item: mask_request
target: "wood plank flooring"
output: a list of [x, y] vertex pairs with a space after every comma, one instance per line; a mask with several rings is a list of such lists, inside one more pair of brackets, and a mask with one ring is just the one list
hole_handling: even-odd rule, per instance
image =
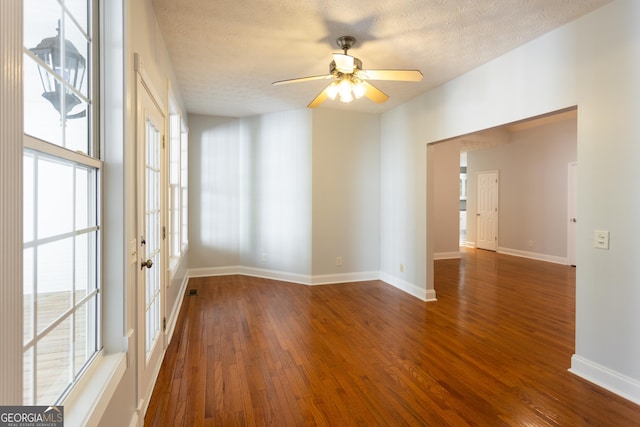
[[319, 286], [307, 286], [243, 276], [229, 276], [191, 279], [188, 288], [198, 290], [199, 296], [186, 296], [173, 337], [167, 352], [145, 418], [145, 426], [588, 426], [640, 426], [640, 407], [591, 384], [567, 372], [574, 349], [575, 268], [476, 250], [466, 250], [462, 259], [435, 262], [437, 302], [425, 303], [379, 281]]

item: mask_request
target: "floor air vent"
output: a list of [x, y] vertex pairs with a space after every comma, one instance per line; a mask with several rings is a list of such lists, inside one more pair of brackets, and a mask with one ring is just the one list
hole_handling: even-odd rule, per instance
[[187, 293], [187, 296], [198, 296], [198, 290], [196, 289], [189, 289]]

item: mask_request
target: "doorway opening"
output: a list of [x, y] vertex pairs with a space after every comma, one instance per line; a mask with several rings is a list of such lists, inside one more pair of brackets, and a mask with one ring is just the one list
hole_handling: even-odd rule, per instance
[[[573, 238], [568, 236], [570, 219], [567, 207], [569, 192], [567, 163], [577, 162], [577, 107], [563, 110], [481, 131], [432, 144], [440, 148], [430, 151], [431, 161], [436, 164], [438, 185], [433, 195], [433, 207], [432, 218], [438, 218], [437, 226], [431, 235], [435, 237], [432, 244], [434, 256], [452, 253], [451, 246], [475, 248], [480, 247], [480, 231], [477, 219], [479, 198], [477, 181], [480, 172], [500, 171], [499, 206], [499, 246], [494, 232], [495, 250], [513, 255], [568, 265]], [[445, 192], [444, 188], [453, 188], [442, 179], [458, 179], [457, 190], [453, 194]], [[453, 229], [438, 221], [454, 217], [459, 225]], [[444, 164], [456, 169], [449, 172], [441, 172]], [[453, 154], [455, 160], [449, 162]], [[450, 232], [449, 238], [443, 235]]]

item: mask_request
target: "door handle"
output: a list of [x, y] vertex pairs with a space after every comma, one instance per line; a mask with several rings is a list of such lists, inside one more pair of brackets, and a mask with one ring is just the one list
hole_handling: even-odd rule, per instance
[[153, 261], [150, 259], [145, 260], [147, 261], [141, 261], [141, 270], [145, 268], [145, 267], [149, 269], [153, 266]]

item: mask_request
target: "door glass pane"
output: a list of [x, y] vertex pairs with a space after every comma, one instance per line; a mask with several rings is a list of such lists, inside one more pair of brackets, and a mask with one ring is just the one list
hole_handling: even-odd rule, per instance
[[158, 334], [160, 325], [160, 297], [159, 299], [161, 262], [160, 257], [160, 141], [160, 131], [149, 118], [146, 123], [146, 157], [145, 162], [146, 192], [146, 201], [145, 218], [147, 238], [146, 251], [146, 257], [153, 262], [153, 268], [146, 269], [145, 274], [146, 285], [145, 289], [146, 351], [148, 355]]

